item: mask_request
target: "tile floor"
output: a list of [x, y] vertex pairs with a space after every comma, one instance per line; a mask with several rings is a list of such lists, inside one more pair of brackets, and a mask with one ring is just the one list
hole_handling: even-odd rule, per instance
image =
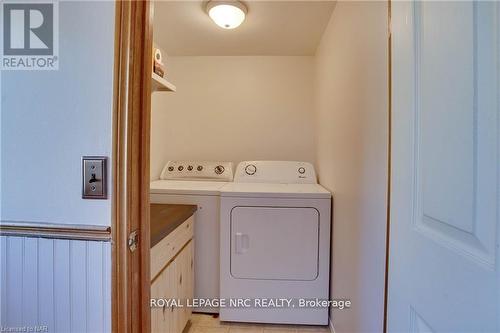
[[221, 323], [218, 318], [214, 318], [212, 315], [204, 314], [193, 314], [191, 320], [191, 326], [186, 333], [330, 333], [328, 327], [322, 326], [309, 326], [287, 325], [277, 325], [245, 323]]

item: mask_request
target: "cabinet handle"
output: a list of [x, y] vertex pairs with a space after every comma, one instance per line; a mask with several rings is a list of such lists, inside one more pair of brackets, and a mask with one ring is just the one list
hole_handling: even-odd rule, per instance
[[182, 284], [182, 274], [180, 274], [179, 283], [180, 284]]

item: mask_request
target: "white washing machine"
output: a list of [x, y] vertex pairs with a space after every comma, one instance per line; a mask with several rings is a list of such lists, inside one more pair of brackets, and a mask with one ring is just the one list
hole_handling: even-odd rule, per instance
[[[249, 161], [238, 164], [233, 183], [229, 183], [221, 189], [220, 251], [220, 295], [231, 305], [231, 299], [235, 302], [241, 299], [248, 303], [242, 306], [228, 306], [220, 308], [220, 318], [224, 321], [321, 325], [328, 325], [328, 307], [316, 307], [309, 302], [307, 307], [300, 307], [301, 302], [315, 300], [329, 300], [329, 286], [331, 193], [317, 183], [315, 171], [311, 164], [302, 162], [264, 161]], [[290, 306], [286, 303], [278, 304], [279, 299], [291, 300]]]
[[[194, 264], [195, 275], [194, 298], [219, 298], [219, 223], [220, 189], [233, 179], [233, 164], [228, 162], [169, 161], [164, 168], [159, 180], [150, 182], [150, 199], [152, 203], [187, 204], [197, 205], [198, 209], [195, 214], [195, 225], [194, 229], [195, 245]], [[193, 310], [199, 312], [218, 313], [219, 309], [214, 307], [194, 308]]]

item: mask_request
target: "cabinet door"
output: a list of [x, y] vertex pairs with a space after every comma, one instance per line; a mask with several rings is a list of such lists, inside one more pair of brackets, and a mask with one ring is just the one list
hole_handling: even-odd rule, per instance
[[[161, 327], [163, 319], [163, 313], [164, 309], [156, 307], [151, 307], [151, 332], [158, 333], [156, 332], [161, 332]], [[156, 299], [161, 298], [161, 292], [160, 290], [162, 286], [161, 280], [162, 274], [152, 282], [151, 289], [151, 298]]]
[[[176, 267], [176, 289], [178, 297], [182, 304], [186, 305], [187, 299], [186, 285], [188, 284], [189, 276], [187, 271], [188, 265], [188, 247], [190, 243], [188, 243], [178, 255], [175, 261]], [[188, 319], [187, 312], [187, 307], [177, 309], [175, 322], [176, 322], [176, 332], [182, 332], [186, 324]]]
[[[193, 258], [193, 240], [187, 244], [178, 258], [179, 271], [181, 272], [179, 281], [179, 286], [178, 290], [180, 294], [183, 304], [186, 304], [188, 299], [192, 299], [193, 295], [194, 284], [193, 265], [194, 267]], [[179, 321], [182, 329], [185, 327], [190, 318], [192, 311], [192, 309], [188, 307], [183, 307], [185, 308], [180, 309]]]
[[191, 240], [178, 255], [174, 261], [175, 267], [175, 276], [174, 280], [177, 297], [184, 306], [174, 309], [174, 328], [173, 332], [177, 333], [181, 333], [190, 319], [192, 310], [186, 306], [187, 300], [193, 297], [194, 282], [193, 269], [194, 264], [193, 261], [193, 243]]
[[151, 317], [151, 325], [153, 333], [181, 333], [185, 327], [192, 313], [191, 309], [186, 306], [188, 299], [192, 299], [194, 288], [194, 262], [193, 253], [194, 255], [193, 241], [190, 241], [176, 257], [158, 276], [153, 282], [151, 286], [151, 298], [160, 298], [179, 301], [184, 307], [177, 307], [172, 305], [161, 308], [152, 308]]
[[[194, 296], [194, 283], [195, 279], [194, 274], [194, 239], [186, 246], [187, 253], [187, 257], [186, 278], [187, 276], [186, 283], [186, 298], [192, 300]], [[187, 320], [185, 321], [189, 320], [192, 314], [192, 308], [186, 308], [187, 314], [186, 312]]]
[[[151, 298], [170, 300], [176, 297], [174, 280], [175, 268], [175, 263], [173, 262], [165, 268], [152, 283], [151, 288]], [[176, 332], [173, 321], [175, 309], [174, 307], [165, 305], [163, 308], [152, 308], [151, 317], [151, 327], [153, 333], [169, 333]]]
[[[166, 332], [170, 333], [168, 325], [169, 321], [168, 319], [170, 312], [169, 308], [165, 303], [165, 306], [161, 308], [156, 307], [151, 309], [151, 331], [155, 333], [162, 333]], [[151, 298], [154, 298], [158, 300], [163, 299], [168, 299], [168, 292], [169, 288], [168, 284], [170, 272], [170, 268], [168, 267], [163, 271], [161, 272], [153, 282], [151, 286]]]
[[[173, 297], [178, 300], [182, 302], [181, 298], [182, 294], [180, 288], [182, 280], [182, 256], [183, 252], [181, 251], [172, 263], [173, 273], [172, 276], [171, 281]], [[183, 327], [181, 321], [181, 315], [184, 308], [178, 307], [173, 307], [172, 310], [173, 310], [171, 319], [172, 329], [171, 333], [178, 333], [182, 332]]]
[[[165, 287], [165, 294], [167, 299], [172, 300], [176, 299], [177, 296], [175, 282], [174, 282], [176, 271], [176, 265], [174, 261], [168, 265], [166, 269], [167, 274], [165, 275], [165, 279], [163, 283]], [[174, 318], [176, 308], [173, 304], [168, 307], [165, 312], [164, 323], [163, 327], [165, 331], [164, 332], [172, 333], [177, 332], [175, 327]]]

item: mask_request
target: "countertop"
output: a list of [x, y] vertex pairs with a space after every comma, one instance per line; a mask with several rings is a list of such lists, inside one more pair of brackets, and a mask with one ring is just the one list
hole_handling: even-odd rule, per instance
[[165, 204], [150, 204], [150, 247], [153, 247], [185, 221], [194, 214], [197, 209], [196, 205]]

